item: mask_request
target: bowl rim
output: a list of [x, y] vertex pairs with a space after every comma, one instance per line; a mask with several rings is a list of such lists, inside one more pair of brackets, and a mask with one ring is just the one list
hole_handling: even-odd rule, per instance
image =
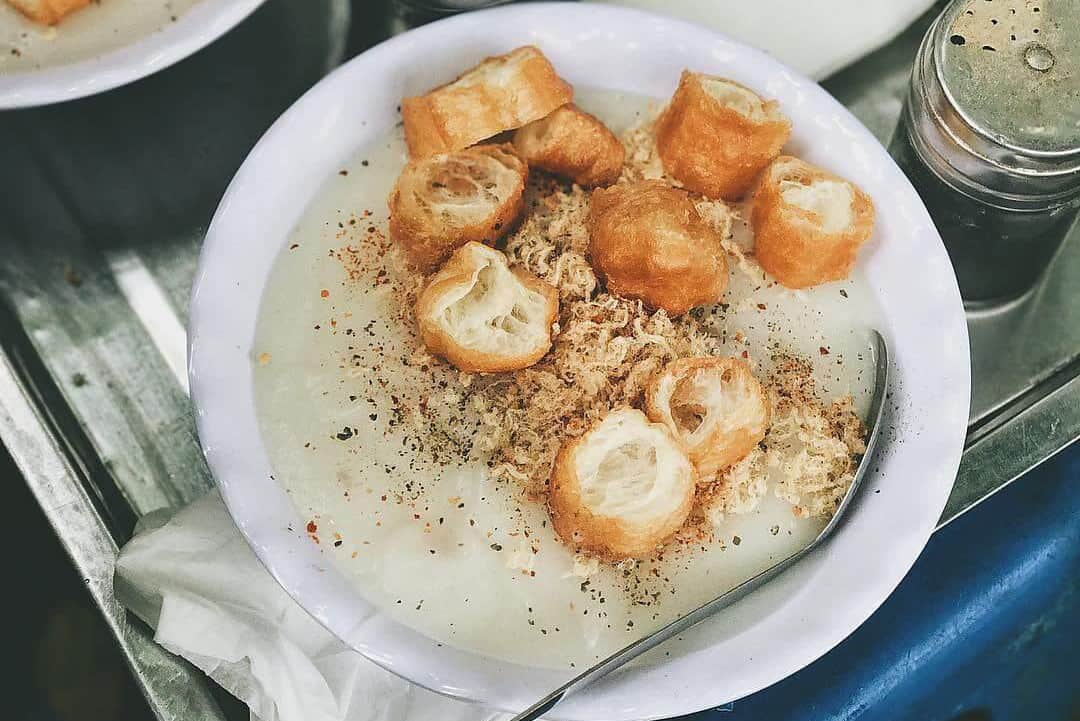
[[[303, 534], [286, 533], [282, 522], [268, 519], [267, 501], [247, 486], [270, 466], [259, 437], [236, 440], [236, 408], [221, 400], [250, 380], [250, 353], [234, 309], [225, 309], [222, 301], [237, 294], [220, 262], [238, 235], [277, 234], [283, 242], [291, 228], [244, 228], [240, 215], [259, 187], [280, 194], [266, 178], [284, 170], [285, 148], [301, 134], [339, 122], [340, 103], [334, 113], [317, 112], [322, 106], [334, 107], [334, 95], [350, 92], [349, 81], [369, 70], [372, 78], [422, 46], [429, 53], [450, 47], [453, 40], [517, 27], [541, 45], [560, 42], [550, 34], [552, 27], [599, 27], [610, 45], [618, 34], [668, 33], [679, 40], [681, 49], [709, 50], [699, 65], [715, 66], [736, 60], [769, 75], [778, 85], [758, 89], [773, 95], [788, 94], [820, 107], [855, 153], [872, 157], [876, 183], [888, 188], [890, 204], [885, 216], [903, 218], [905, 234], [919, 258], [896, 257], [900, 248], [874, 249], [867, 265], [879, 272], [884, 261], [922, 264], [923, 301], [885, 329], [886, 335], [911, 337], [914, 328], [936, 328], [941, 334], [940, 379], [920, 379], [914, 374], [926, 370], [927, 360], [906, 347], [897, 348], [896, 371], [901, 381], [891, 414], [897, 432], [908, 434], [903, 454], [890, 443], [883, 467], [905, 458], [908, 473], [923, 474], [927, 495], [908, 502], [917, 521], [902, 530], [902, 540], [878, 564], [891, 570], [872, 590], [859, 585], [859, 578], [848, 577], [850, 597], [841, 618], [814, 618], [804, 632], [814, 640], [777, 647], [768, 672], [757, 671], [725, 686], [691, 679], [681, 661], [702, 658], [702, 650], [611, 678], [560, 706], [552, 718], [650, 719], [690, 713], [731, 701], [770, 685], [814, 661], [854, 631], [884, 601], [918, 558], [944, 507], [959, 464], [968, 413], [970, 378], [967, 328], [958, 289], [941, 240], [917, 193], [871, 133], [821, 87], [762, 53], [708, 29], [636, 10], [583, 3], [553, 3], [508, 5], [448, 18], [389, 39], [337, 68], [292, 105], [259, 140], [228, 187], [209, 228], [193, 286], [189, 324], [189, 375], [201, 445], [229, 511], [261, 562], [295, 600], [340, 639], [387, 670], [436, 692], [514, 710], [534, 701], [543, 685], [502, 678], [499, 694], [482, 687], [483, 671], [464, 684], [457, 676], [463, 653], [475, 662], [478, 655], [449, 649], [407, 628], [404, 634], [422, 637], [425, 652], [379, 646], [387, 632], [400, 639], [403, 626], [374, 612], [356, 612], [366, 604], [348, 606], [337, 594], [357, 596]], [[805, 601], [805, 589], [790, 582], [796, 576], [819, 581], [825, 555], [807, 561], [754, 596], [773, 600], [786, 588]], [[935, 410], [924, 417], [903, 405], [912, 388], [933, 381]], [[627, 698], [628, 684], [643, 676], [666, 687], [653, 704]], [[846, 528], [865, 527], [856, 508], [827, 549], [836, 548]], [[735, 621], [754, 620], [741, 603], [729, 610]], [[509, 665], [487, 659], [486, 673], [505, 674]], [[733, 639], [754, 638], [753, 623]], [[224, 353], [232, 358], [233, 366], [219, 367]], [[272, 195], [261, 202], [271, 204], [286, 197]], [[881, 246], [880, 229], [868, 245]], [[432, 670], [431, 653], [444, 666]], [[517, 36], [501, 45], [523, 44]], [[470, 50], [476, 59], [490, 53]], [[235, 365], [242, 356], [248, 368]], [[347, 605], [353, 616], [341, 617]]]
[[242, 21], [266, 0], [200, 0], [175, 20], [124, 45], [82, 60], [37, 69], [0, 73], [0, 109], [31, 108], [91, 96], [125, 85], [160, 71], [187, 57], [217, 39]]

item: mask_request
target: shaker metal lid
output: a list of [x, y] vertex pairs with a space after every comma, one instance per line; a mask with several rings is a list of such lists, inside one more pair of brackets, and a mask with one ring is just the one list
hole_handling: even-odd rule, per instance
[[1035, 210], [1080, 199], [1080, 0], [954, 0], [936, 21], [923, 41], [912, 77], [913, 101], [907, 104], [908, 136], [926, 164], [952, 187], [984, 203], [1012, 209]]
[[[997, 168], [985, 172], [1011, 175], [1008, 190], [1021, 190], [1013, 184], [1031, 181], [1031, 192], [1057, 194], [1080, 186], [1080, 0], [955, 0], [937, 21], [930, 37], [936, 93], [935, 112], [945, 131], [974, 156]], [[988, 187], [999, 186], [989, 178]]]

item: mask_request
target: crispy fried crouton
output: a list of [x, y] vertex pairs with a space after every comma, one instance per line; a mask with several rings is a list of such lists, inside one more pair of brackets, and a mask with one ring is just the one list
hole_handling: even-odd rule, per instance
[[712, 198], [737, 201], [746, 193], [761, 170], [779, 154], [790, 133], [791, 123], [780, 113], [777, 101], [765, 101], [750, 89], [724, 78], [684, 71], [677, 90], [656, 125], [657, 149], [665, 170], [687, 188]]
[[721, 239], [715, 230], [704, 221], [687, 193], [655, 180], [616, 185], [593, 192], [589, 217], [590, 251], [592, 266], [603, 275], [609, 291], [628, 298], [639, 299], [652, 308], [662, 308], [672, 317], [681, 315], [694, 307], [718, 302], [727, 288], [728, 271]]
[[446, 359], [459, 369], [468, 372], [500, 372], [525, 368], [537, 362], [550, 349], [552, 325], [558, 314], [558, 300], [555, 288], [522, 269], [511, 269], [502, 252], [474, 242], [457, 250], [443, 268], [433, 276], [418, 300], [416, 312], [422, 339], [430, 352]]
[[624, 407], [613, 410], [582, 435], [567, 442], [557, 455], [551, 480], [549, 506], [554, 528], [563, 541], [575, 549], [612, 560], [649, 556], [676, 532], [689, 515], [694, 498], [695, 474], [687, 455], [663, 425], [651, 423], [639, 410]]
[[711, 480], [717, 473], [744, 458], [764, 437], [770, 421], [770, 405], [764, 389], [754, 377], [747, 362], [734, 358], [688, 358], [673, 361], [654, 377], [646, 393], [646, 407], [650, 419], [663, 424], [682, 443], [702, 480]]
[[847, 277], [855, 262], [858, 249], [871, 236], [874, 219], [874, 209], [871, 199], [854, 184], [793, 157], [783, 156], [772, 163], [763, 175], [755, 194], [751, 218], [755, 236], [755, 257], [762, 266], [788, 288], [803, 288]]
[[549, 115], [517, 130], [513, 142], [519, 154], [533, 167], [537, 167], [568, 179], [584, 187], [606, 186], [616, 182], [622, 169], [624, 152], [621, 142], [600, 120], [569, 103]]
[[489, 57], [451, 83], [437, 88], [422, 96], [403, 98], [402, 113], [406, 141], [411, 157], [415, 158], [462, 149], [505, 131], [515, 129], [543, 117], [572, 100], [572, 88], [558, 76], [551, 64], [539, 49], [533, 46], [525, 46], [500, 56]]
[[55, 25], [71, 13], [81, 9], [89, 4], [91, 0], [7, 0], [10, 4], [27, 17], [39, 23], [49, 25]]
[[493, 243], [510, 230], [524, 209], [523, 196], [528, 167], [513, 153], [510, 144], [481, 146], [411, 161], [399, 176], [388, 202], [390, 213], [389, 231], [392, 240], [402, 245], [411, 264], [425, 273], [432, 271], [445, 261], [456, 248], [473, 241]]

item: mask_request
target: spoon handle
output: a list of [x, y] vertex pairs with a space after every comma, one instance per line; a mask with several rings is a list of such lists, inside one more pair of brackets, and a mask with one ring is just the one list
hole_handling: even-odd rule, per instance
[[811, 543], [775, 564], [654, 632], [628, 645], [593, 666], [541, 699], [524, 711], [514, 717], [509, 721], [535, 721], [549, 711], [567, 696], [589, 685], [664, 642], [678, 635], [722, 609], [738, 601], [782, 573], [817, 547], [829, 537], [848, 507], [863, 479], [876, 441], [888, 386], [889, 364], [888, 349], [883, 336], [876, 331], [872, 331], [875, 343], [875, 384], [867, 420], [869, 431], [865, 452], [856, 471], [854, 478], [832, 519]]
[[816, 541], [763, 571], [652, 633], [626, 646], [563, 685], [515, 717], [510, 721], [534, 721], [549, 711], [566, 696], [596, 681], [664, 642], [680, 634], [713, 614], [743, 598], [791, 566], [817, 545]]

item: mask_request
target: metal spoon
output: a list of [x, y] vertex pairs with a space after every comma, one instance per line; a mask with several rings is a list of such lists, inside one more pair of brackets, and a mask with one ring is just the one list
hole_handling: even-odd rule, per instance
[[889, 380], [889, 359], [886, 341], [878, 331], [872, 330], [875, 347], [875, 384], [867, 420], [869, 429], [865, 452], [859, 464], [852, 482], [831, 519], [815, 539], [806, 546], [753, 577], [652, 633], [632, 643], [591, 667], [514, 717], [510, 721], [534, 721], [549, 711], [569, 695], [582, 689], [671, 638], [680, 634], [724, 608], [738, 601], [777, 576], [821, 545], [832, 533], [849, 507], [862, 482], [876, 443]]

